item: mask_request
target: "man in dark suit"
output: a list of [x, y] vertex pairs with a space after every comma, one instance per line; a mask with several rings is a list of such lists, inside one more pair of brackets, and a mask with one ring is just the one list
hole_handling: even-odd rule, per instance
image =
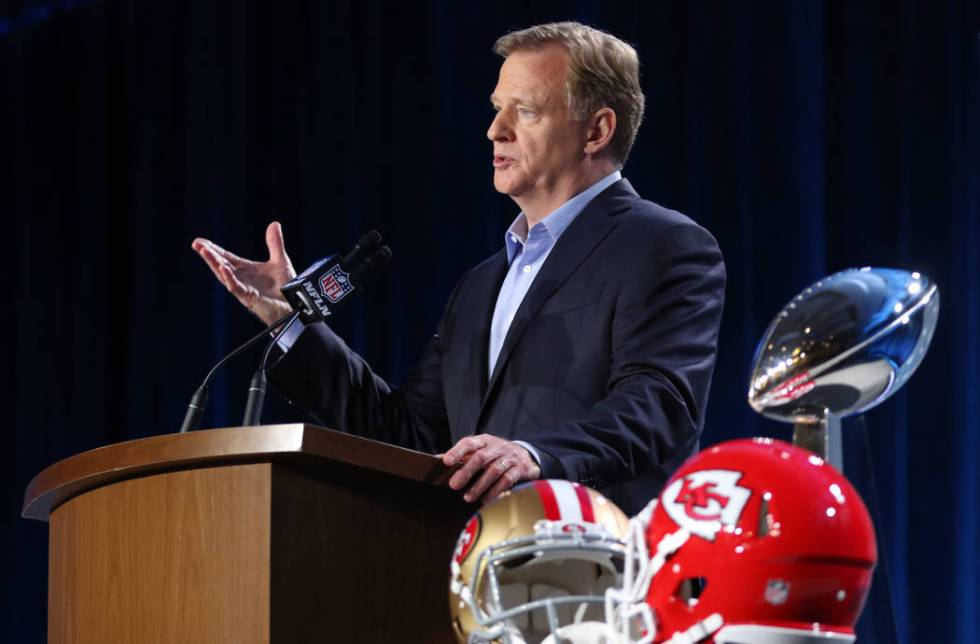
[[[712, 236], [685, 216], [640, 199], [621, 173], [643, 114], [636, 51], [615, 37], [576, 23], [556, 23], [507, 34], [494, 47], [504, 60], [491, 101], [497, 113], [486, 135], [493, 143], [494, 185], [523, 209], [505, 236], [505, 248], [464, 275], [453, 291], [437, 333], [407, 381], [395, 389], [378, 376], [325, 325], [296, 326], [282, 333], [283, 354], [270, 370], [272, 381], [285, 395], [331, 427], [425, 451], [440, 453], [446, 465], [459, 466], [449, 483], [470, 501], [492, 498], [520, 481], [541, 477], [573, 479], [603, 491], [627, 512], [636, 512], [657, 493], [671, 471], [697, 449], [715, 357], [725, 277], [721, 255]], [[261, 263], [240, 258], [204, 239], [195, 240], [194, 247], [226, 287], [269, 324], [287, 309], [277, 289], [295, 273], [285, 252], [281, 228], [273, 222], [266, 233], [271, 259]]]

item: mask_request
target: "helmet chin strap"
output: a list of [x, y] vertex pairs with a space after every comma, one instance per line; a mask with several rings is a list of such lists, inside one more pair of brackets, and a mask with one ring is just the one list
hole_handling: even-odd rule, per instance
[[663, 644], [695, 644], [708, 637], [720, 629], [724, 623], [722, 616], [718, 613], [714, 613], [706, 618], [697, 622], [686, 630], [675, 634]]

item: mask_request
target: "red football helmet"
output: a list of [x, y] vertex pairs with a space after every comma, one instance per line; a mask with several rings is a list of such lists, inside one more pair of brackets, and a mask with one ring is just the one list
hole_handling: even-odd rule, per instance
[[855, 641], [853, 627], [863, 607], [877, 560], [875, 535], [867, 509], [856, 491], [839, 472], [809, 451], [772, 439], [733, 440], [709, 448], [685, 462], [667, 483], [659, 498], [630, 522], [623, 585], [606, 593], [606, 625], [625, 642], [683, 644], [702, 642], [750, 644], [794, 644]]

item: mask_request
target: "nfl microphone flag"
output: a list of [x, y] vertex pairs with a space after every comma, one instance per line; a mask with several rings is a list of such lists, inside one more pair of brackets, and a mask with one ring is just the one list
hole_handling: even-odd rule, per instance
[[295, 278], [282, 287], [281, 292], [293, 309], [300, 312], [300, 316], [304, 323], [325, 319], [334, 313], [355, 290], [364, 287], [360, 278], [370, 270], [386, 263], [391, 256], [390, 247], [381, 244], [381, 236], [375, 231], [370, 231], [361, 238], [353, 250], [345, 256], [333, 255], [315, 262]]
[[301, 312], [301, 319], [306, 322], [324, 319], [332, 314], [332, 305], [340, 304], [340, 301], [356, 289], [350, 278], [350, 273], [343, 268], [339, 254], [317, 261], [291, 281], [282, 287], [281, 292], [294, 309]]

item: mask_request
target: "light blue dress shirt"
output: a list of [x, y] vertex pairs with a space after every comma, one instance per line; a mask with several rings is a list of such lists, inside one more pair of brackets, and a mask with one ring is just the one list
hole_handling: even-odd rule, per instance
[[[504, 236], [509, 268], [500, 289], [493, 314], [488, 352], [488, 378], [492, 376], [501, 349], [513, 319], [530, 287], [561, 235], [592, 199], [621, 178], [621, 172], [615, 171], [573, 197], [528, 230], [526, 217], [523, 212], [518, 215]], [[537, 463], [541, 464], [541, 457], [534, 447], [525, 441], [517, 440], [513, 442], [527, 449]]]
[[501, 286], [493, 314], [488, 352], [488, 378], [493, 372], [503, 343], [515, 315], [535, 278], [561, 235], [592, 199], [611, 185], [621, 179], [621, 173], [616, 171], [600, 180], [566, 202], [535, 225], [528, 231], [526, 217], [523, 212], [518, 215], [505, 235], [505, 244], [508, 257], [509, 269]]

